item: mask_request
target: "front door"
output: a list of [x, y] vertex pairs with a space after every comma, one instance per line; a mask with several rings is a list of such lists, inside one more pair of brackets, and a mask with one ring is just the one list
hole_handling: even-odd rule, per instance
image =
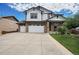
[[51, 22], [49, 22], [49, 31], [51, 31]]

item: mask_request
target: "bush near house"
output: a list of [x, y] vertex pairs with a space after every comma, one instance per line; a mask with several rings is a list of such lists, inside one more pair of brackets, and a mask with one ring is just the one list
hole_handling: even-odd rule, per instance
[[65, 34], [67, 31], [66, 27], [62, 26], [58, 28], [58, 32], [61, 34]]

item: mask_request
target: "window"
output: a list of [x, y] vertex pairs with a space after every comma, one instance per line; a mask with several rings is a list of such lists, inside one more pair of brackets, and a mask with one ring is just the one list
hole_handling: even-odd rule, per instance
[[37, 19], [37, 13], [31, 13], [30, 15], [31, 19]]
[[54, 31], [57, 31], [57, 26], [54, 26]]

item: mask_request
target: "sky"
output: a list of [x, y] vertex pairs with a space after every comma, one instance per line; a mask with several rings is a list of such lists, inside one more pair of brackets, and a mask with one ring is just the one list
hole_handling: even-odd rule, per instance
[[66, 17], [71, 16], [77, 12], [78, 10], [79, 12], [79, 4], [77, 3], [0, 3], [0, 17], [5, 16], [14, 16], [20, 21], [24, 20], [25, 18], [25, 14], [22, 12], [25, 10], [30, 9], [28, 8], [39, 6], [39, 5], [48, 9], [54, 12], [54, 13], [61, 14], [62, 14]]
[[15, 16], [17, 19], [21, 21], [22, 19], [23, 21], [25, 17], [24, 13], [19, 11], [15, 9], [10, 7], [10, 6], [7, 5], [9, 4], [1, 3], [0, 4], [0, 17], [5, 16]]

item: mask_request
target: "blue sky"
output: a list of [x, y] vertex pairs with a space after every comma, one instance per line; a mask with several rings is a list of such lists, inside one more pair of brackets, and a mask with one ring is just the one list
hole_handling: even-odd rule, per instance
[[14, 16], [19, 20], [24, 20], [25, 16], [24, 13], [17, 10], [8, 6], [8, 4], [2, 3], [0, 3], [0, 16]]
[[56, 13], [64, 14], [65, 17], [70, 16], [76, 12], [79, 8], [79, 4], [75, 3], [71, 4], [73, 3], [36, 3], [38, 4], [32, 3], [0, 3], [0, 17], [3, 16], [14, 16], [20, 21], [25, 19], [25, 15], [24, 15], [23, 11], [28, 9], [29, 8], [40, 5], [41, 6], [42, 6], [50, 10], [51, 10]]

